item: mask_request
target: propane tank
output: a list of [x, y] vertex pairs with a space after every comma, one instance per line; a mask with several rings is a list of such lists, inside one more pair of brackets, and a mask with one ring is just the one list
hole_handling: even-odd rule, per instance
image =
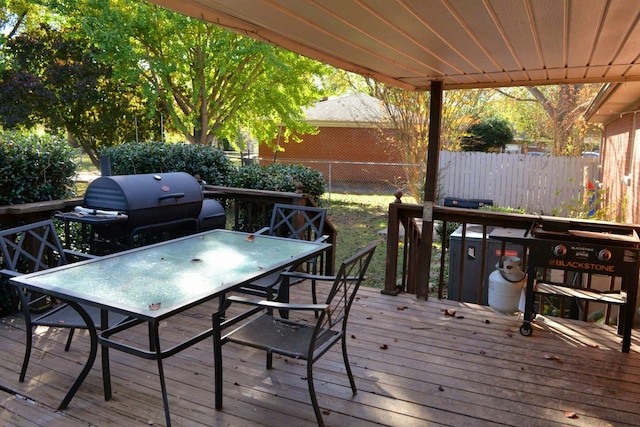
[[488, 302], [491, 307], [496, 310], [505, 313], [511, 314], [517, 312], [520, 300], [521, 292], [525, 285], [525, 281], [526, 273], [520, 269], [520, 257], [508, 256], [496, 264], [496, 270], [489, 275]]

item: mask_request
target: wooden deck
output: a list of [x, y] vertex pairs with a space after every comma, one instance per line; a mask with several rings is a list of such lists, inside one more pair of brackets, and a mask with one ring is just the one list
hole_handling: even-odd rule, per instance
[[[330, 351], [316, 366], [316, 387], [326, 423], [332, 426], [505, 426], [619, 426], [640, 424], [640, 340], [634, 336], [630, 354], [620, 353], [620, 339], [613, 328], [538, 316], [532, 337], [523, 337], [518, 332], [521, 322], [518, 317], [499, 314], [487, 307], [436, 300], [416, 300], [414, 295], [384, 296], [376, 289], [362, 288], [350, 319], [349, 351], [359, 392], [352, 397], [338, 349]], [[95, 367], [68, 408], [60, 413], [55, 408], [79, 371], [88, 348], [86, 335], [79, 333], [69, 353], [62, 351], [65, 335], [41, 328], [25, 383], [17, 382], [24, 344], [24, 329], [20, 316], [2, 319], [0, 326], [0, 424], [11, 426], [112, 426], [165, 425], [156, 363], [111, 351], [114, 398], [104, 402], [99, 362]], [[275, 359], [273, 371], [264, 371], [264, 354], [228, 343], [224, 348], [224, 407], [220, 412], [213, 409], [213, 355], [209, 340], [164, 361], [173, 426], [310, 426], [316, 423], [307, 393], [304, 364], [291, 360]], [[162, 340], [176, 341], [193, 329], [209, 327], [213, 305], [189, 312], [163, 328]], [[296, 286], [294, 298], [309, 291], [305, 284]], [[130, 339], [146, 342], [143, 328]]]

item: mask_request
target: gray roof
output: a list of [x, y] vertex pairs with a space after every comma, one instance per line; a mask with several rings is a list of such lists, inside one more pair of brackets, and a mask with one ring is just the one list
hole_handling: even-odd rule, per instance
[[386, 115], [382, 101], [366, 94], [358, 93], [325, 100], [318, 102], [312, 107], [306, 108], [304, 112], [308, 122], [316, 122], [367, 123], [380, 123]]

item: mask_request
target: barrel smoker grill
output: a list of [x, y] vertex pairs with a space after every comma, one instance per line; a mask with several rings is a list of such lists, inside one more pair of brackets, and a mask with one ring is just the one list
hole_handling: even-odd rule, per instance
[[57, 215], [66, 222], [78, 222], [92, 226], [91, 243], [92, 248], [108, 245], [110, 250], [132, 247], [134, 237], [142, 233], [170, 231], [183, 234], [217, 228], [224, 228], [226, 220], [224, 209], [216, 200], [204, 199], [200, 183], [191, 175], [181, 172], [168, 173], [104, 176], [95, 179], [87, 188], [82, 206], [71, 212]]

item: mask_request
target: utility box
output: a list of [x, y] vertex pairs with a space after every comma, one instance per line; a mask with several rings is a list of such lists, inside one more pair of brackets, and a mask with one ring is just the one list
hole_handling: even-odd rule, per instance
[[[484, 281], [480, 290], [483, 256], [483, 230], [481, 225], [468, 224], [466, 228], [466, 233], [464, 245], [462, 233], [463, 226], [461, 226], [452, 233], [449, 240], [449, 269], [447, 298], [451, 300], [458, 300], [460, 295], [460, 301], [488, 305], [488, 296], [489, 276], [495, 269], [502, 256], [516, 256], [525, 262], [522, 246], [506, 242], [504, 255], [502, 252], [502, 242], [489, 238], [488, 234], [498, 227], [487, 227], [487, 254], [485, 264]], [[524, 234], [524, 229], [516, 231]]]

